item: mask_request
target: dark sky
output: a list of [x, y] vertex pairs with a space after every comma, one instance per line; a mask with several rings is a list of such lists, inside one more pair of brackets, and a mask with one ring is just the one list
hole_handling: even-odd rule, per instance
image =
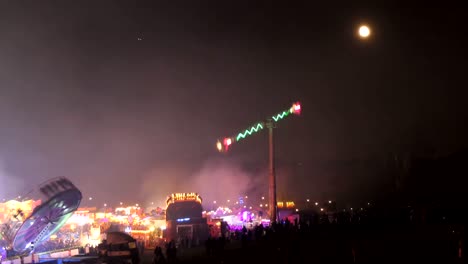
[[[441, 156], [467, 146], [466, 80], [467, 42], [466, 10], [458, 7], [377, 7], [365, 4], [324, 6], [305, 2], [286, 5], [241, 2], [165, 1], [173, 4], [125, 1], [0, 1], [0, 175], [2, 182], [0, 198], [24, 193], [49, 177], [66, 176], [76, 183], [86, 197], [94, 197], [93, 203], [162, 201], [172, 191], [199, 191], [206, 199], [233, 199], [239, 193], [265, 193], [267, 154], [267, 134], [261, 133], [233, 146], [230, 153], [223, 155], [216, 152], [215, 143], [218, 138], [235, 134], [255, 122], [289, 107], [294, 100], [302, 101], [303, 115], [280, 122], [276, 131], [279, 198], [352, 199], [358, 191], [371, 197], [375, 186], [387, 180], [379, 170], [389, 152], [402, 153], [433, 149]], [[359, 23], [368, 23], [372, 29], [372, 37], [364, 42], [355, 36]]]

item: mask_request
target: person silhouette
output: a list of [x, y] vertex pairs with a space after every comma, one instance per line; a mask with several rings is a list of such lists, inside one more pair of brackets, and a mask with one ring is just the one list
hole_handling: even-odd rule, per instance
[[163, 254], [162, 250], [160, 246], [156, 246], [156, 247], [154, 251], [153, 262], [154, 264], [161, 263], [166, 263], [166, 260]]

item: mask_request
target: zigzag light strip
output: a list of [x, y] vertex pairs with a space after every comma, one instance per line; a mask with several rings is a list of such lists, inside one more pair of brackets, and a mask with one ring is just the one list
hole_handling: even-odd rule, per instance
[[277, 115], [272, 117], [275, 122], [276, 122], [284, 118], [290, 114], [290, 110], [286, 110], [288, 111], [283, 111], [282, 113], [278, 114]]
[[238, 140], [243, 139], [248, 136], [254, 134], [252, 133], [257, 132], [262, 129], [263, 129], [263, 125], [260, 123], [259, 122], [256, 126], [252, 126], [251, 128], [246, 130], [242, 133], [239, 133], [237, 137], [236, 136], [236, 141], [240, 141]]

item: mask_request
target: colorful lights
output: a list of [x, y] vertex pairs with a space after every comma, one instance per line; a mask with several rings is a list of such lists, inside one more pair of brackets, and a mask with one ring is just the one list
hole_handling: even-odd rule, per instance
[[277, 122], [285, 118], [291, 114], [300, 115], [301, 111], [301, 105], [299, 102], [295, 102], [289, 109], [282, 112], [276, 115], [272, 116], [272, 119], [275, 121], [273, 122]]
[[226, 207], [219, 207], [213, 212], [214, 211], [210, 211], [214, 214], [224, 215], [232, 213], [232, 210], [230, 208]]
[[131, 227], [129, 231], [129, 232], [126, 233], [137, 234], [148, 234], [152, 232], [154, 232], [155, 228], [153, 226], [152, 228], [154, 230], [150, 230], [151, 228], [149, 230], [131, 230]]
[[259, 131], [264, 128], [263, 124], [261, 123], [259, 123], [253, 126], [248, 129], [246, 129], [243, 133], [239, 133], [236, 138], [236, 141], [238, 141], [247, 137], [248, 136], [253, 134], [254, 133]]
[[225, 138], [223, 141], [225, 151], [227, 151], [229, 147], [232, 143], [232, 139], [230, 138]]
[[295, 102], [297, 103], [294, 103], [290, 110], [291, 113], [298, 115], [300, 115], [301, 111], [301, 104], [299, 102]]
[[224, 138], [222, 142], [218, 140], [216, 144], [216, 146], [219, 152], [227, 151], [228, 150], [230, 145], [233, 143], [233, 139], [231, 138]]
[[281, 202], [277, 202], [277, 207], [280, 208], [293, 208], [295, 207], [295, 203], [292, 201], [283, 202], [279, 201]]
[[232, 144], [241, 140], [253, 134], [258, 132], [266, 127], [269, 123], [277, 122], [283, 119], [292, 114], [296, 115], [300, 115], [302, 108], [300, 102], [295, 102], [289, 109], [285, 110], [280, 113], [270, 117], [265, 121], [256, 123], [256, 124], [237, 134], [237, 136], [229, 137], [223, 139], [216, 142], [216, 147], [219, 152], [226, 152]]
[[245, 210], [242, 214], [242, 218], [240, 219], [247, 220], [248, 218], [248, 212], [246, 211]]
[[195, 193], [175, 193], [170, 196], [169, 196], [166, 201], [166, 205], [168, 206], [173, 203], [178, 202], [191, 201], [195, 201], [201, 204], [202, 202], [202, 200], [199, 194]]

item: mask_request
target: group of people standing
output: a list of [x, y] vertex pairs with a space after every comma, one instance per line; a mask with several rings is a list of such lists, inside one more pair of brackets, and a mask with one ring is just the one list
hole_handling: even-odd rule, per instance
[[[171, 241], [165, 245], [166, 251], [166, 256], [164, 255], [163, 250], [161, 246], [157, 245], [154, 251], [153, 262], [154, 264], [159, 263], [174, 263], [176, 262], [177, 254], [177, 249], [175, 241], [171, 240], [173, 241]], [[167, 255], [167, 260], [166, 258]]]

